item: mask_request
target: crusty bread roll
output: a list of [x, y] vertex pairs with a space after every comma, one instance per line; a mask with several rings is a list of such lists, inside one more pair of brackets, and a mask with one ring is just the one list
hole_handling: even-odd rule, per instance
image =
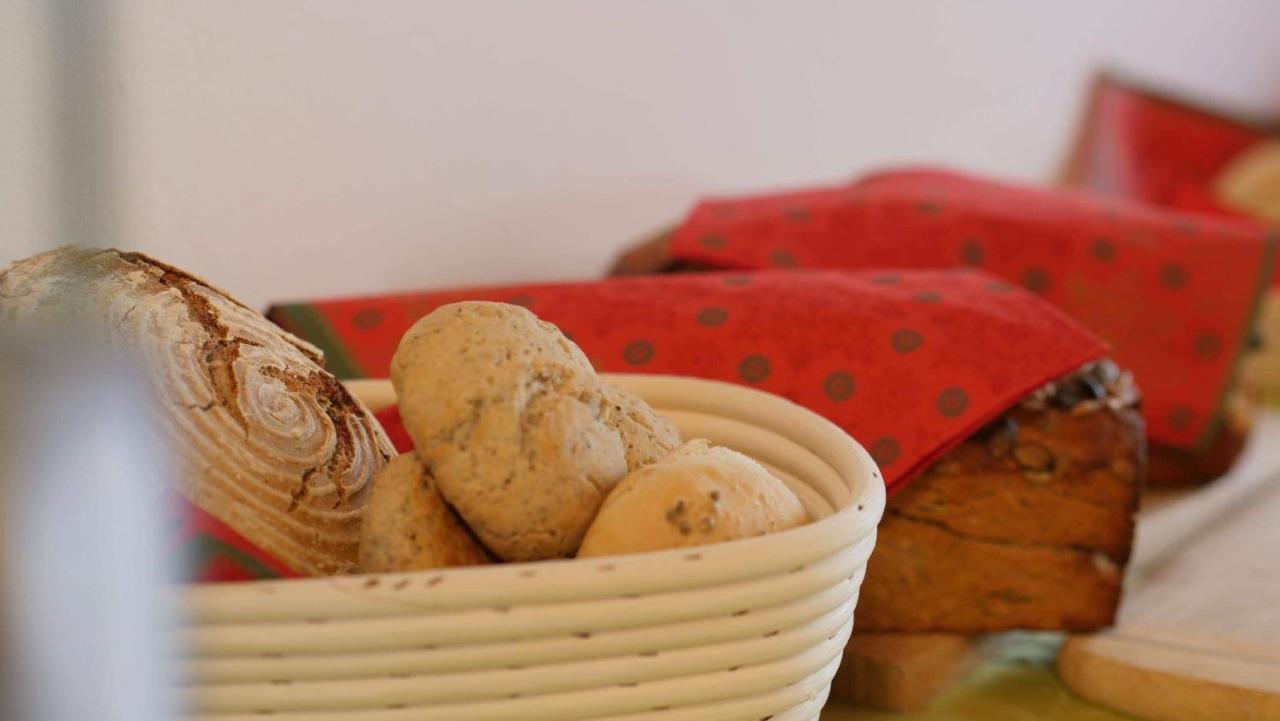
[[698, 439], [688, 442], [664, 458], [629, 474], [609, 495], [583, 541], [577, 557], [606, 556], [699, 545], [761, 535], [800, 526], [809, 519], [799, 500], [786, 486], [755, 461], [739, 453]]
[[14, 263], [0, 275], [0, 315], [12, 320], [37, 319], [69, 308], [143, 360], [157, 395], [160, 423], [186, 467], [177, 485], [193, 502], [293, 569], [306, 575], [350, 572], [356, 565], [360, 518], [367, 484], [394, 452], [383, 431], [362, 406], [323, 367], [320, 352], [198, 278], [137, 253], [64, 248]]
[[489, 550], [506, 561], [523, 561], [572, 556], [606, 494], [627, 473], [626, 452], [618, 431], [607, 423], [609, 403], [605, 388], [582, 352], [552, 325], [541, 321], [523, 307], [496, 303], [466, 302], [440, 307], [414, 324], [402, 339], [389, 369], [406, 430], [445, 497]]
[[487, 564], [487, 556], [448, 506], [430, 475], [414, 453], [409, 452], [392, 459], [375, 478], [364, 510], [360, 540], [359, 567], [362, 572], [374, 573], [421, 570], [444, 567]]
[[606, 384], [606, 395], [609, 404], [606, 422], [618, 430], [624, 445], [628, 468], [632, 471], [656, 461], [680, 446], [681, 438], [677, 429], [668, 419], [656, 412], [640, 398], [618, 387]]

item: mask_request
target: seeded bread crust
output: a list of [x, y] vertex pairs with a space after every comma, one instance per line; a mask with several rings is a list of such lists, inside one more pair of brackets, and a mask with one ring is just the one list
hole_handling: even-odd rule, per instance
[[415, 323], [404, 336], [391, 363], [391, 379], [397, 393], [400, 412], [417, 453], [439, 485], [440, 491], [489, 550], [506, 561], [527, 561], [572, 556], [606, 495], [627, 473], [626, 450], [618, 430], [609, 423], [609, 394], [583, 353], [554, 326], [544, 322], [522, 307], [498, 303], [464, 302], [440, 307]]
[[362, 573], [396, 572], [483, 564], [488, 562], [486, 554], [444, 500], [433, 479], [413, 451], [393, 458], [377, 475], [367, 500], [361, 528], [359, 566]]
[[605, 421], [618, 430], [625, 447], [626, 460], [629, 471], [633, 471], [643, 466], [656, 462], [680, 446], [682, 441], [678, 430], [668, 419], [656, 412], [640, 398], [618, 387], [606, 384], [605, 392], [608, 403]]
[[976, 633], [1019, 628], [1089, 630], [1107, 626], [1113, 621], [1132, 541], [1135, 512], [1146, 471], [1144, 430], [1131, 377], [1104, 361], [1042, 388], [1017, 407], [953, 450], [889, 501], [863, 586], [857, 614], [860, 631], [942, 631]]

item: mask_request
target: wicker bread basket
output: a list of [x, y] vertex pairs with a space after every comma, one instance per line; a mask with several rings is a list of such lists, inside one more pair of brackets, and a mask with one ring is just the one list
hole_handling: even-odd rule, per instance
[[[754, 456], [781, 477], [799, 496], [815, 521], [785, 533], [701, 547], [628, 556], [407, 573], [195, 586], [185, 589], [188, 698], [193, 718], [211, 721], [440, 721], [610, 719], [699, 720], [816, 719], [853, 624], [853, 610], [885, 501], [883, 480], [868, 454], [836, 425], [782, 398], [733, 385], [685, 378], [631, 375], [610, 377], [670, 417], [687, 437], [704, 437]], [[359, 390], [374, 403], [383, 387]]]

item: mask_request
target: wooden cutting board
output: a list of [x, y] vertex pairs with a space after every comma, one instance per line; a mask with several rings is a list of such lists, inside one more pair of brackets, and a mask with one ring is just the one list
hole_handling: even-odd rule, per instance
[[[1156, 565], [1154, 555], [1143, 559], [1154, 567], [1128, 592], [1116, 627], [1104, 633], [1070, 639], [1059, 658], [1059, 671], [1064, 682], [1082, 697], [1154, 721], [1195, 721], [1223, 719], [1258, 721], [1280, 719], [1280, 486], [1272, 481], [1244, 499], [1241, 507], [1178, 545], [1169, 558]], [[1178, 527], [1169, 522], [1169, 533]]]

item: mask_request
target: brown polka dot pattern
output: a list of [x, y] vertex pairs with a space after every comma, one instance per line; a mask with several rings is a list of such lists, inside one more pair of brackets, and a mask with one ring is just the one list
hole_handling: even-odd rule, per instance
[[848, 372], [841, 370], [831, 373], [824, 381], [823, 386], [824, 394], [830, 399], [837, 402], [845, 401], [853, 395], [856, 390], [856, 381]]
[[1162, 267], [1160, 273], [1160, 281], [1163, 286], [1170, 289], [1178, 289], [1184, 287], [1187, 281], [1187, 274], [1185, 269], [1181, 265], [1174, 263], [1169, 263]]
[[893, 273], [885, 273], [883, 274], [877, 274], [871, 278], [871, 282], [878, 285], [895, 285], [901, 282], [901, 276]]
[[981, 266], [985, 258], [985, 252], [980, 242], [975, 239], [967, 239], [961, 246], [960, 256], [963, 263], [970, 266]]
[[892, 437], [888, 436], [882, 436], [873, 442], [868, 450], [876, 464], [882, 468], [891, 465], [899, 456], [901, 451], [898, 441]]
[[916, 350], [922, 346], [924, 340], [922, 335], [918, 331], [911, 329], [899, 329], [892, 334], [891, 339], [891, 347], [897, 352], [903, 354], [907, 354]]
[[803, 207], [792, 207], [784, 210], [784, 216], [789, 220], [797, 222], [803, 222], [808, 220], [811, 216], [809, 210]]
[[997, 281], [986, 284], [986, 289], [994, 293], [1007, 293], [1013, 291], [1013, 286], [1005, 282]]
[[1169, 425], [1176, 429], [1184, 429], [1190, 427], [1195, 418], [1195, 414], [1190, 408], [1183, 406], [1175, 406], [1169, 414]]
[[723, 282], [725, 286], [738, 287], [749, 285], [751, 281], [749, 276], [743, 275], [729, 275], [724, 278]]
[[1219, 337], [1211, 333], [1202, 333], [1195, 338], [1195, 352], [1198, 357], [1208, 359], [1216, 357], [1222, 349], [1222, 343]]
[[718, 250], [724, 248], [726, 244], [725, 238], [721, 235], [717, 234], [708, 234], [700, 237], [698, 241], [705, 248]]
[[776, 249], [770, 255], [770, 260], [774, 266], [782, 268], [791, 268], [796, 266], [797, 262], [795, 257], [791, 252], [784, 249]]
[[770, 373], [770, 363], [763, 355], [755, 354], [747, 356], [741, 360], [738, 366], [738, 372], [741, 379], [749, 383], [755, 384], [762, 382], [767, 379]]
[[1090, 251], [1093, 258], [1098, 261], [1103, 262], [1109, 262], [1115, 259], [1116, 253], [1116, 247], [1113, 240], [1106, 238], [1098, 238], [1093, 241]]
[[709, 327], [719, 326], [725, 322], [728, 317], [728, 313], [724, 308], [714, 306], [701, 309], [696, 316], [697, 322], [701, 325]]
[[647, 340], [635, 340], [628, 344], [623, 351], [624, 360], [630, 365], [635, 366], [644, 365], [651, 361], [655, 354], [655, 349], [652, 343]]
[[352, 321], [357, 328], [364, 329], [369, 329], [379, 326], [383, 320], [383, 315], [381, 311], [375, 308], [365, 308], [360, 310], [353, 316]]
[[941, 391], [936, 400], [936, 408], [942, 416], [950, 418], [959, 416], [967, 409], [969, 401], [967, 393], [963, 389], [956, 387], [951, 387]]
[[1023, 273], [1022, 282], [1025, 287], [1035, 293], [1042, 294], [1047, 291], [1051, 283], [1051, 279], [1048, 271], [1042, 268], [1036, 267], [1028, 269]]
[[930, 304], [939, 302], [943, 299], [940, 293], [933, 291], [921, 291], [914, 294], [913, 297], [916, 301]]

